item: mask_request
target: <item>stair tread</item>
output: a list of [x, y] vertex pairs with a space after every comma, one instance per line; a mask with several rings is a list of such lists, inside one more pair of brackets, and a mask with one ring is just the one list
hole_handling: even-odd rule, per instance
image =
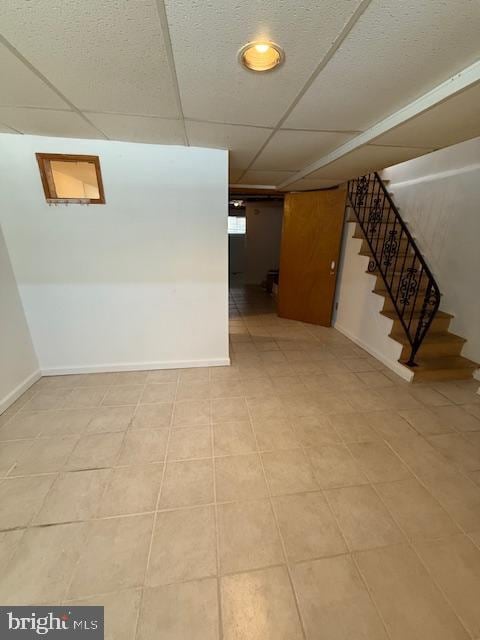
[[[406, 275], [406, 269], [402, 272], [390, 272], [389, 270], [388, 274], [389, 280], [393, 274], [394, 277], [399, 277], [402, 275]], [[381, 278], [381, 276], [380, 272], [368, 272], [367, 270], [367, 273], [371, 274], [376, 275], [380, 278]], [[380, 280], [380, 282], [384, 282], [381, 279]]]
[[[380, 311], [381, 314], [392, 319], [397, 320], [399, 319], [396, 311], [390, 311]], [[450, 319], [454, 318], [454, 316], [445, 312], [439, 311], [435, 314], [435, 318]], [[413, 319], [418, 319], [422, 313], [419, 311], [415, 311], [412, 315]]]
[[414, 371], [425, 370], [431, 370], [474, 369], [478, 368], [479, 364], [464, 357], [456, 355], [458, 356], [444, 356], [432, 357], [420, 356], [416, 357], [417, 367], [407, 367]]
[[[372, 254], [370, 250], [365, 250], [361, 249], [358, 254], [361, 255], [368, 257], [372, 257]], [[400, 253], [398, 254], [398, 258], [402, 258], [406, 256], [411, 256], [413, 255], [412, 251], [407, 252], [409, 253]], [[397, 257], [397, 254], [395, 254], [395, 257]]]
[[[368, 258], [371, 260], [375, 259], [374, 258], [372, 252], [369, 250], [364, 250], [366, 251], [361, 250], [358, 255], [360, 255]], [[404, 254], [401, 253], [394, 257], [399, 261], [403, 260], [404, 257], [411, 258], [413, 254], [409, 252], [410, 253]], [[378, 271], [378, 267], [375, 266], [375, 267], [374, 271], [370, 272], [366, 271], [371, 275], [381, 275]]]
[[[360, 231], [355, 231], [353, 235], [354, 238], [359, 239], [366, 239], [366, 235], [360, 228]], [[383, 239], [388, 236], [384, 234], [374, 234], [373, 236], [369, 235], [370, 240], [376, 241], [378, 239]], [[408, 236], [403, 236], [401, 242], [406, 242], [410, 240], [406, 237]]]
[[[443, 333], [427, 333], [427, 334], [421, 344], [435, 344], [458, 343], [465, 343], [467, 339], [452, 333], [447, 332]], [[405, 334], [395, 333], [391, 333], [389, 337], [403, 344], [409, 344], [408, 340]]]
[[[388, 290], [385, 286], [381, 287], [376, 286], [372, 291], [380, 295], [389, 295]], [[420, 294], [425, 294], [427, 290], [427, 288], [422, 288], [418, 290], [418, 296], [420, 296]], [[417, 297], [417, 302], [418, 302], [422, 299]]]

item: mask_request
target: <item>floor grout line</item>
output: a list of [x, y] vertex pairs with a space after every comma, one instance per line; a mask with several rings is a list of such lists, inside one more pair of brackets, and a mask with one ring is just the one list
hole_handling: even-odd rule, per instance
[[[472, 636], [467, 626], [447, 596], [443, 589], [433, 575], [416, 548], [412, 539], [406, 532], [399, 521], [395, 516], [392, 510], [389, 509], [381, 494], [377, 490], [374, 484], [371, 482], [371, 486], [381, 503], [385, 508], [405, 538], [406, 543], [417, 558], [434, 584], [447, 602], [454, 616], [456, 616], [468, 635]], [[452, 533], [451, 536], [460, 535], [460, 533]], [[442, 536], [442, 540], [450, 536]], [[427, 541], [424, 538], [423, 541]]]
[[[328, 499], [327, 491], [317, 481], [322, 496], [332, 517], [336, 524], [337, 529], [343, 540], [347, 554], [355, 566], [358, 574], [362, 580], [371, 602], [385, 630], [387, 638], [391, 638], [387, 625], [375, 600], [374, 599], [369, 587], [359, 570], [352, 550], [344, 533], [337, 516]], [[306, 447], [302, 446], [302, 449], [310, 467], [314, 478], [315, 476], [315, 471], [306, 450]], [[341, 435], [338, 433], [333, 424], [331, 425], [336, 434], [341, 438]], [[349, 450], [345, 443], [343, 445]]]
[[[211, 420], [210, 429], [212, 460], [214, 511], [216, 555], [217, 591], [218, 623], [218, 636], [219, 640], [223, 640], [224, 635], [223, 622], [222, 596], [221, 581], [221, 555], [220, 532], [217, 494], [216, 473], [215, 438], [213, 416], [213, 399], [210, 399], [210, 416]], [[210, 376], [211, 379], [211, 371]]]
[[[85, 548], [78, 556], [77, 560], [74, 565], [72, 572], [71, 579], [66, 583], [66, 587], [63, 594], [62, 603], [68, 595], [76, 575], [77, 569], [84, 554]], [[122, 441], [118, 448], [116, 456], [117, 462], [120, 457], [124, 444], [127, 431], [126, 429], [123, 434]], [[98, 504], [98, 508], [100, 508], [104, 497], [109, 486], [109, 478], [108, 478], [103, 488], [101, 497]], [[111, 388], [119, 385], [109, 385], [106, 389], [99, 406], [104, 407], [103, 403]], [[86, 530], [84, 543], [86, 547], [89, 541], [90, 532]], [[72, 451], [68, 459], [73, 455], [78, 444], [78, 441], [77, 444]], [[57, 482], [58, 476], [57, 478], [52, 484], [50, 491], [52, 491], [55, 483]], [[86, 430], [91, 421], [85, 426]], [[42, 508], [45, 503], [47, 495], [42, 505]], [[110, 477], [112, 474], [112, 470], [109, 475]], [[40, 512], [40, 509], [37, 513], [37, 516]], [[89, 525], [85, 524], [85, 528]], [[92, 522], [92, 519], [87, 522]], [[142, 397], [140, 393], [139, 398]]]
[[152, 528], [143, 579], [141, 595], [139, 602], [137, 618], [135, 627], [134, 638], [137, 638], [139, 629], [140, 618], [142, 613], [144, 595], [150, 562], [154, 540], [158, 515], [158, 508], [160, 503], [167, 467], [168, 452], [170, 440], [172, 432], [175, 414], [175, 400], [178, 393], [178, 389], [180, 378], [180, 374], [177, 377], [175, 393], [170, 421], [170, 425], [167, 438], [163, 463], [162, 475], [155, 505], [155, 512], [153, 517]]
[[[258, 456], [262, 470], [264, 481], [266, 485], [270, 510], [275, 523], [277, 533], [280, 543], [290, 586], [293, 596], [296, 610], [302, 633], [305, 640], [307, 639], [305, 623], [301, 614], [300, 604], [298, 595], [296, 591], [289, 564], [288, 556], [284, 539], [280, 527], [272, 499], [272, 494], [270, 484], [266, 473], [262, 454], [258, 452]], [[258, 440], [251, 412], [247, 402], [245, 402], [249, 416], [250, 425], [253, 432], [258, 451]]]

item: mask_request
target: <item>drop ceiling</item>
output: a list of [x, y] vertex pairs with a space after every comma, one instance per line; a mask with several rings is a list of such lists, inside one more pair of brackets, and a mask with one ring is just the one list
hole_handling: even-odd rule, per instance
[[[302, 189], [326, 188], [366, 171], [380, 169], [480, 134], [480, 6], [477, 0], [327, 0], [264, 0], [222, 0], [214, 3], [199, 0], [109, 0], [52, 2], [48, 0], [1, 0], [0, 11], [0, 132], [118, 140], [229, 149], [231, 184]], [[285, 65], [269, 74], [253, 74], [237, 64], [237, 52], [246, 41], [270, 38], [286, 50]]]

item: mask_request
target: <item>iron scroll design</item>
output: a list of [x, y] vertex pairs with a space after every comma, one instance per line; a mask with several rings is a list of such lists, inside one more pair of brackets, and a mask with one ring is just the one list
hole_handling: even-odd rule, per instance
[[434, 277], [379, 175], [375, 172], [348, 182], [348, 200], [368, 244], [371, 255], [368, 267], [368, 272], [381, 274], [382, 281], [404, 330], [410, 346], [410, 356], [405, 364], [416, 367], [416, 356], [439, 308], [441, 296], [439, 288]]

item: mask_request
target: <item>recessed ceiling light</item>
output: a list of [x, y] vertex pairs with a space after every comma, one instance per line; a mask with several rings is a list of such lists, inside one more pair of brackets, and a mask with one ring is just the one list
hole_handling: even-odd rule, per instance
[[239, 60], [243, 66], [252, 71], [261, 72], [269, 71], [274, 69], [283, 63], [285, 55], [282, 49], [276, 44], [272, 42], [260, 41], [248, 43], [239, 51]]

